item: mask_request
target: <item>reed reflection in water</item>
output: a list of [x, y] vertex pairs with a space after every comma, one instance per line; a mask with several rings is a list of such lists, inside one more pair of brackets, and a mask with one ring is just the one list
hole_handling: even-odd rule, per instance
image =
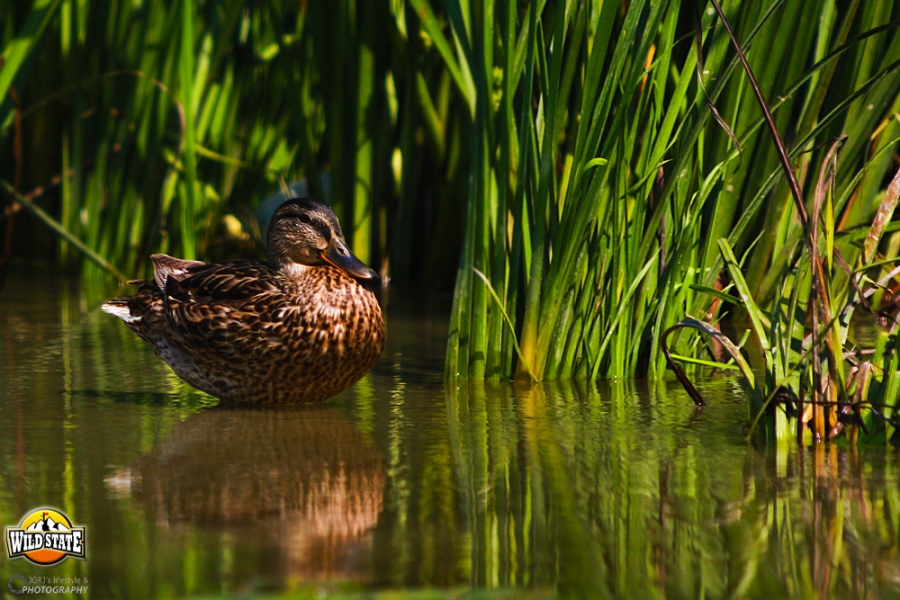
[[[430, 431], [418, 431], [397, 454], [410, 470], [388, 480], [388, 500], [378, 528], [395, 534], [377, 535], [375, 557], [420, 557], [409, 561], [382, 560], [382, 584], [416, 586], [457, 576], [475, 588], [525, 588], [560, 597], [650, 597], [695, 598], [756, 597], [887, 598], [900, 596], [898, 461], [896, 450], [880, 448], [755, 448], [743, 442], [744, 404], [732, 380], [709, 382], [703, 392], [719, 399], [719, 405], [697, 413], [680, 391], [649, 390], [634, 382], [613, 382], [597, 388], [581, 384], [546, 384], [523, 390], [510, 385], [465, 384], [446, 388], [446, 421], [429, 420]], [[424, 448], [431, 453], [449, 452], [445, 460], [416, 461], [414, 453]], [[407, 396], [405, 410], [415, 415], [415, 399]], [[396, 528], [429, 535], [396, 535]]]

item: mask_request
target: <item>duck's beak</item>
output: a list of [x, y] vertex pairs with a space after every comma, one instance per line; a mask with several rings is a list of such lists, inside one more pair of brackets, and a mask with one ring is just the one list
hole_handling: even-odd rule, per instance
[[333, 236], [325, 250], [322, 256], [325, 261], [333, 266], [342, 270], [352, 277], [359, 280], [368, 281], [377, 279], [377, 274], [351, 253], [343, 239]]

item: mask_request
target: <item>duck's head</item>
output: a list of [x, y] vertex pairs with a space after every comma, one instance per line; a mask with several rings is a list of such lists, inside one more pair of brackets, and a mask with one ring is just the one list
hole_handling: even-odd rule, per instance
[[296, 198], [284, 202], [275, 212], [269, 225], [267, 238], [269, 261], [279, 269], [290, 269], [294, 265], [301, 265], [311, 267], [330, 265], [340, 269], [355, 279], [366, 281], [377, 279], [377, 274], [352, 254], [347, 245], [335, 213], [326, 204], [310, 198]]

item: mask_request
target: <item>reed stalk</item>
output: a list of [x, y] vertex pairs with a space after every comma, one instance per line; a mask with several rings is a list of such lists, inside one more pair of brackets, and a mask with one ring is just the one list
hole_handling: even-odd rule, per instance
[[[515, 11], [506, 3], [448, 2], [445, 26], [459, 42], [447, 69], [472, 72], [475, 92], [474, 136], [483, 141], [472, 146], [467, 230], [459, 266], [447, 361], [448, 375], [469, 378], [517, 376], [538, 379], [647, 375], [660, 378], [666, 367], [658, 347], [661, 333], [689, 314], [717, 320], [724, 314], [714, 293], [726, 269], [717, 241], [724, 238], [744, 262], [749, 293], [764, 308], [778, 303], [777, 274], [785, 272], [803, 231], [797, 212], [807, 207], [793, 203], [775, 148], [762, 130], [762, 115], [712, 3], [699, 7], [700, 43], [694, 44], [692, 5], [641, 1], [625, 3], [530, 3]], [[808, 196], [816, 183], [806, 173], [825, 158], [822, 144], [844, 130], [849, 138], [833, 175], [837, 192], [826, 207], [833, 224], [825, 235], [851, 264], [857, 254], [838, 224], [868, 223], [879, 207], [879, 187], [888, 166], [884, 158], [896, 145], [885, 137], [900, 85], [894, 49], [900, 41], [891, 13], [860, 1], [842, 13], [826, 2], [812, 6], [782, 0], [764, 3], [726, 2], [724, 6], [779, 128], [789, 142], [785, 157], [799, 174], [796, 189]], [[493, 79], [485, 80], [484, 54], [471, 51], [490, 31], [494, 37]], [[683, 355], [696, 356], [701, 349], [688, 337], [676, 331], [673, 342]], [[417, 11], [427, 31], [442, 31], [442, 23], [433, 11]], [[851, 84], [834, 75], [841, 67], [861, 64]], [[872, 138], [882, 150], [873, 154], [863, 141]], [[467, 22], [451, 18], [455, 13], [471, 15]], [[512, 331], [520, 340], [521, 352], [516, 351]], [[450, 45], [438, 44], [446, 58]]]

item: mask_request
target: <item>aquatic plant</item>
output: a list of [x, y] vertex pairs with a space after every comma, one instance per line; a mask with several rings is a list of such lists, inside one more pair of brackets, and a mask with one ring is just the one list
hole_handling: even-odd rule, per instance
[[[789, 256], [779, 283], [779, 298], [770, 312], [762, 309], [755, 300], [727, 239], [717, 241], [737, 298], [712, 289], [715, 298], [743, 307], [749, 318], [749, 328], [764, 360], [764, 378], [760, 382], [739, 349], [711, 323], [689, 317], [668, 329], [662, 339], [663, 351], [670, 366], [698, 406], [706, 403], [675, 361], [665, 342], [670, 332], [690, 327], [709, 335], [738, 367], [745, 385], [750, 391], [751, 434], [761, 419], [775, 438], [806, 437], [821, 441], [839, 436], [848, 426], [851, 439], [857, 439], [861, 431], [870, 436], [885, 435], [885, 423], [893, 441], [898, 438], [895, 402], [899, 394], [896, 338], [898, 322], [893, 314], [883, 314], [883, 319], [893, 323], [890, 337], [882, 335], [877, 348], [862, 348], [849, 340], [850, 323], [857, 306], [871, 310], [867, 299], [879, 291], [900, 272], [900, 268], [892, 270], [878, 282], [863, 277], [897, 261], [896, 257], [873, 262], [883, 234], [892, 218], [900, 193], [900, 171], [893, 177], [870, 227], [842, 232], [860, 248], [853, 270], [842, 252], [852, 248], [835, 237], [841, 234], [835, 219], [834, 181], [840, 149], [848, 142], [845, 135], [832, 144], [820, 168], [811, 208], [807, 205], [774, 119], [741, 47], [717, 1], [711, 0], [728, 32], [764, 114], [788, 182], [802, 235], [792, 248], [785, 248]], [[853, 180], [846, 191], [850, 196], [859, 192], [859, 180]]]
[[[447, 22], [457, 44], [448, 59], [470, 74], [476, 91], [467, 231], [459, 268], [447, 361], [448, 374], [465, 378], [520, 376], [532, 379], [589, 378], [643, 374], [658, 378], [666, 370], [659, 337], [687, 313], [714, 321], [721, 317], [721, 299], [713, 293], [726, 265], [718, 247], [721, 238], [746, 258], [748, 287], [760, 306], [771, 307], [778, 299], [777, 275], [785, 271], [802, 232], [776, 150], [762, 130], [763, 120], [724, 29], [711, 4], [694, 16], [692, 4], [639, 1], [619, 4], [533, 3], [520, 8], [502, 3], [448, 10]], [[871, 220], [878, 208], [877, 194], [899, 131], [890, 115], [900, 89], [897, 65], [900, 36], [888, 10], [857, 2], [844, 13], [824, 1], [813, 6], [777, 1], [766, 3], [726, 2], [724, 10], [738, 26], [737, 34], [789, 145], [787, 151], [805, 189], [811, 188], [810, 166], [822, 163], [826, 141], [842, 133], [848, 137], [834, 179], [842, 193], [826, 206], [842, 229]], [[696, 341], [676, 330], [671, 340], [682, 355], [697, 356]], [[418, 11], [431, 37], [442, 35], [439, 21], [427, 10]], [[854, 65], [853, 77], [835, 77], [836, 71]]]
[[[762, 309], [753, 298], [738, 261], [726, 239], [718, 241], [731, 283], [724, 291], [710, 290], [714, 297], [745, 310], [755, 352], [750, 353], [761, 362], [756, 369], [716, 324], [689, 317], [666, 330], [661, 343], [670, 366], [698, 406], [707, 404], [668, 349], [665, 337], [679, 329], [696, 329], [718, 346], [719, 362], [699, 361], [686, 356], [677, 357], [680, 361], [726, 368], [737, 368], [749, 393], [750, 435], [760, 423], [773, 439], [795, 437], [801, 441], [833, 439], [846, 431], [853, 441], [865, 434], [870, 441], [890, 436], [893, 442], [899, 437], [896, 400], [900, 394], [897, 336], [898, 323], [894, 315], [883, 313], [880, 318], [890, 324], [888, 330], [877, 331], [875, 343], [868, 346], [851, 339], [851, 321], [860, 306], [871, 312], [870, 301], [900, 270], [895, 267], [876, 281], [866, 274], [879, 272], [882, 266], [896, 264], [896, 258], [875, 260], [875, 251], [900, 196], [900, 171], [886, 191], [878, 214], [870, 228], [848, 232], [846, 237], [864, 247], [852, 270], [835, 246], [833, 218], [823, 218], [823, 207], [830, 201], [828, 189], [835, 171], [833, 161], [822, 166], [807, 241], [795, 252], [780, 283], [780, 299], [771, 311]], [[830, 158], [836, 159], [838, 141]]]

